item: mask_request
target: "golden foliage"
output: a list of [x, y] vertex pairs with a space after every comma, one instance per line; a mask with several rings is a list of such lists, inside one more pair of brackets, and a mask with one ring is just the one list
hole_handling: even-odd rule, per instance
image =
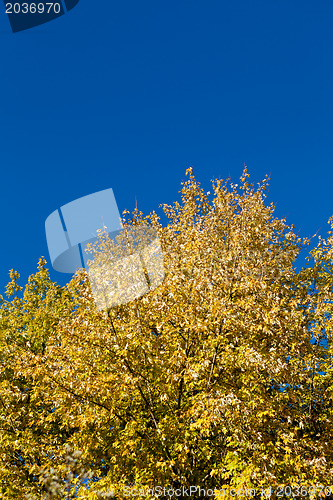
[[[125, 498], [123, 487], [135, 486], [138, 490], [157, 487], [250, 488], [323, 484], [330, 485], [333, 478], [332, 447], [332, 266], [333, 236], [321, 241], [308, 257], [314, 262], [297, 273], [295, 266], [296, 255], [310, 242], [297, 237], [285, 221], [274, 218], [274, 205], [265, 206], [266, 178], [255, 190], [245, 166], [240, 186], [220, 180], [213, 181], [213, 200], [200, 186], [189, 168], [181, 192], [181, 202], [163, 208], [169, 222], [164, 228], [155, 212], [146, 217], [136, 209], [127, 225], [151, 226], [157, 232], [163, 251], [165, 278], [162, 284], [137, 300], [102, 311], [96, 309], [86, 270], [79, 271], [65, 288], [50, 281], [44, 258], [40, 260], [37, 273], [31, 276], [21, 298], [17, 273], [12, 271], [6, 299], [1, 297], [0, 323], [0, 494], [3, 499], [37, 498], [72, 498], [77, 484], [79, 499], [108, 498], [112, 490], [117, 498]], [[80, 451], [80, 471], [68, 472], [67, 447]], [[62, 492], [49, 496], [51, 483]], [[82, 480], [85, 472], [90, 476], [89, 488]], [[57, 479], [44, 479], [47, 471]]]

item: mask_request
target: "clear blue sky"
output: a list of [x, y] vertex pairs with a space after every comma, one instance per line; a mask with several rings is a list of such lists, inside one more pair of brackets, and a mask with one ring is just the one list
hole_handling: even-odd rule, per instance
[[[301, 236], [312, 235], [319, 227], [323, 237], [328, 229], [327, 220], [333, 213], [332, 183], [333, 179], [333, 4], [331, 0], [312, 1], [280, 0], [232, 0], [109, 1], [80, 0], [79, 4], [68, 14], [45, 25], [15, 34], [11, 31], [4, 7], [0, 5], [0, 57], [1, 79], [0, 123], [1, 163], [0, 203], [1, 209], [0, 294], [8, 280], [8, 270], [13, 268], [21, 273], [23, 284], [35, 270], [38, 258], [43, 255], [49, 260], [44, 229], [45, 218], [61, 205], [93, 192], [112, 187], [120, 210], [133, 210], [137, 197], [139, 209], [146, 213], [158, 208], [158, 203], [170, 203], [179, 198], [180, 182], [185, 179], [185, 170], [193, 165], [195, 175], [207, 190], [212, 177], [231, 177], [236, 183], [246, 162], [253, 181], [259, 182], [267, 173], [272, 173], [269, 200], [277, 203], [277, 216], [287, 216], [288, 223], [294, 223]], [[63, 285], [71, 276], [51, 271], [52, 278]]]

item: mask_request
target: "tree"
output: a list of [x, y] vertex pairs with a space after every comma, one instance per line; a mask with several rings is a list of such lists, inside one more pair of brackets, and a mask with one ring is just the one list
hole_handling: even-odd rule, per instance
[[[13, 271], [0, 310], [0, 426], [0, 492], [3, 499], [30, 498], [47, 498], [46, 471], [56, 472], [57, 480], [69, 491], [68, 464], [64, 458], [67, 446], [80, 452], [80, 467], [89, 474], [90, 482], [80, 483], [81, 474], [73, 473], [70, 481], [77, 484], [78, 498], [96, 499], [113, 491], [116, 498], [128, 498], [131, 487], [137, 494], [159, 487], [185, 489], [178, 498], [188, 498], [186, 491], [190, 486], [208, 489], [253, 488], [257, 498], [262, 497], [261, 488], [327, 486], [331, 485], [333, 477], [332, 442], [332, 235], [309, 253], [309, 264], [298, 272], [295, 265], [296, 258], [311, 240], [299, 238], [285, 222], [274, 217], [274, 205], [265, 206], [268, 177], [255, 190], [245, 166], [240, 186], [221, 180], [213, 181], [213, 200], [203, 190], [189, 168], [181, 190], [182, 202], [163, 207], [169, 223], [163, 228], [155, 211], [147, 216], [135, 209], [130, 219], [124, 211], [124, 227], [151, 227], [157, 232], [163, 249], [165, 278], [161, 285], [138, 299], [100, 312], [96, 309], [86, 270], [80, 270], [64, 288], [50, 281], [45, 259], [40, 259], [37, 273], [31, 276], [22, 296], [18, 273]], [[319, 496], [319, 488], [309, 491], [309, 498]], [[160, 498], [169, 498], [167, 493], [157, 489]]]

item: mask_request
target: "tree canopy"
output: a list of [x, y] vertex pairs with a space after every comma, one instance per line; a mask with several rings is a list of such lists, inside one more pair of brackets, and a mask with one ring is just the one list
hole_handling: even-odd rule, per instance
[[[320, 236], [317, 246], [309, 252], [307, 265], [297, 272], [295, 261], [300, 251], [308, 246], [310, 238], [299, 238], [285, 220], [274, 217], [274, 205], [265, 203], [269, 177], [254, 187], [245, 166], [239, 186], [227, 180], [212, 180], [212, 194], [204, 191], [190, 168], [186, 173], [189, 179], [182, 183], [181, 202], [162, 206], [168, 222], [164, 227], [155, 211], [146, 216], [138, 210], [123, 213], [125, 227], [152, 227], [159, 236], [163, 253], [165, 275], [163, 283], [140, 298], [105, 310], [97, 310], [86, 271], [82, 268], [64, 288], [51, 281], [45, 259], [40, 259], [36, 274], [31, 275], [24, 289], [19, 283], [19, 274], [12, 270], [0, 308], [0, 497], [4, 499], [101, 498], [128, 498], [130, 487], [137, 493], [162, 487], [176, 489], [195, 487], [216, 489], [213, 498], [223, 498], [217, 491], [244, 488], [255, 488], [257, 498], [263, 497], [261, 487], [317, 488], [308, 491], [308, 498], [318, 497], [322, 487], [333, 485], [332, 362], [332, 264], [333, 238], [330, 230], [325, 241]], [[164, 490], [158, 498], [170, 498]], [[178, 498], [188, 498], [182, 489]]]

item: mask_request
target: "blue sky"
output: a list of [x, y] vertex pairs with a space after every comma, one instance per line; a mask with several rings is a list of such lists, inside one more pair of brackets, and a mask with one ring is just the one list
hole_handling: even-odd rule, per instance
[[[0, 60], [1, 74], [0, 129], [1, 178], [0, 191], [1, 225], [0, 269], [1, 294], [9, 278], [8, 273], [11, 267], [20, 272], [23, 284], [36, 269], [38, 258], [43, 255], [49, 260], [44, 228], [45, 218], [58, 207], [84, 195], [112, 187], [120, 210], [134, 210], [136, 196], [139, 208], [145, 213], [158, 209], [159, 203], [171, 203], [179, 198], [180, 182], [185, 179], [185, 170], [193, 165], [195, 175], [207, 190], [213, 177], [239, 179], [245, 161], [253, 181], [258, 182], [271, 172], [271, 182], [268, 201], [276, 202], [278, 217], [287, 216], [287, 222], [294, 223], [301, 236], [311, 235], [319, 229], [323, 237], [329, 228], [326, 220], [333, 214], [332, 192], [333, 170], [332, 138], [333, 132], [333, 3], [327, 0], [315, 1], [212, 0], [126, 1], [121, 2], [82, 0], [66, 15], [40, 27], [12, 34], [3, 4], [0, 7]], [[51, 277], [64, 285], [71, 277], [51, 270]]]

